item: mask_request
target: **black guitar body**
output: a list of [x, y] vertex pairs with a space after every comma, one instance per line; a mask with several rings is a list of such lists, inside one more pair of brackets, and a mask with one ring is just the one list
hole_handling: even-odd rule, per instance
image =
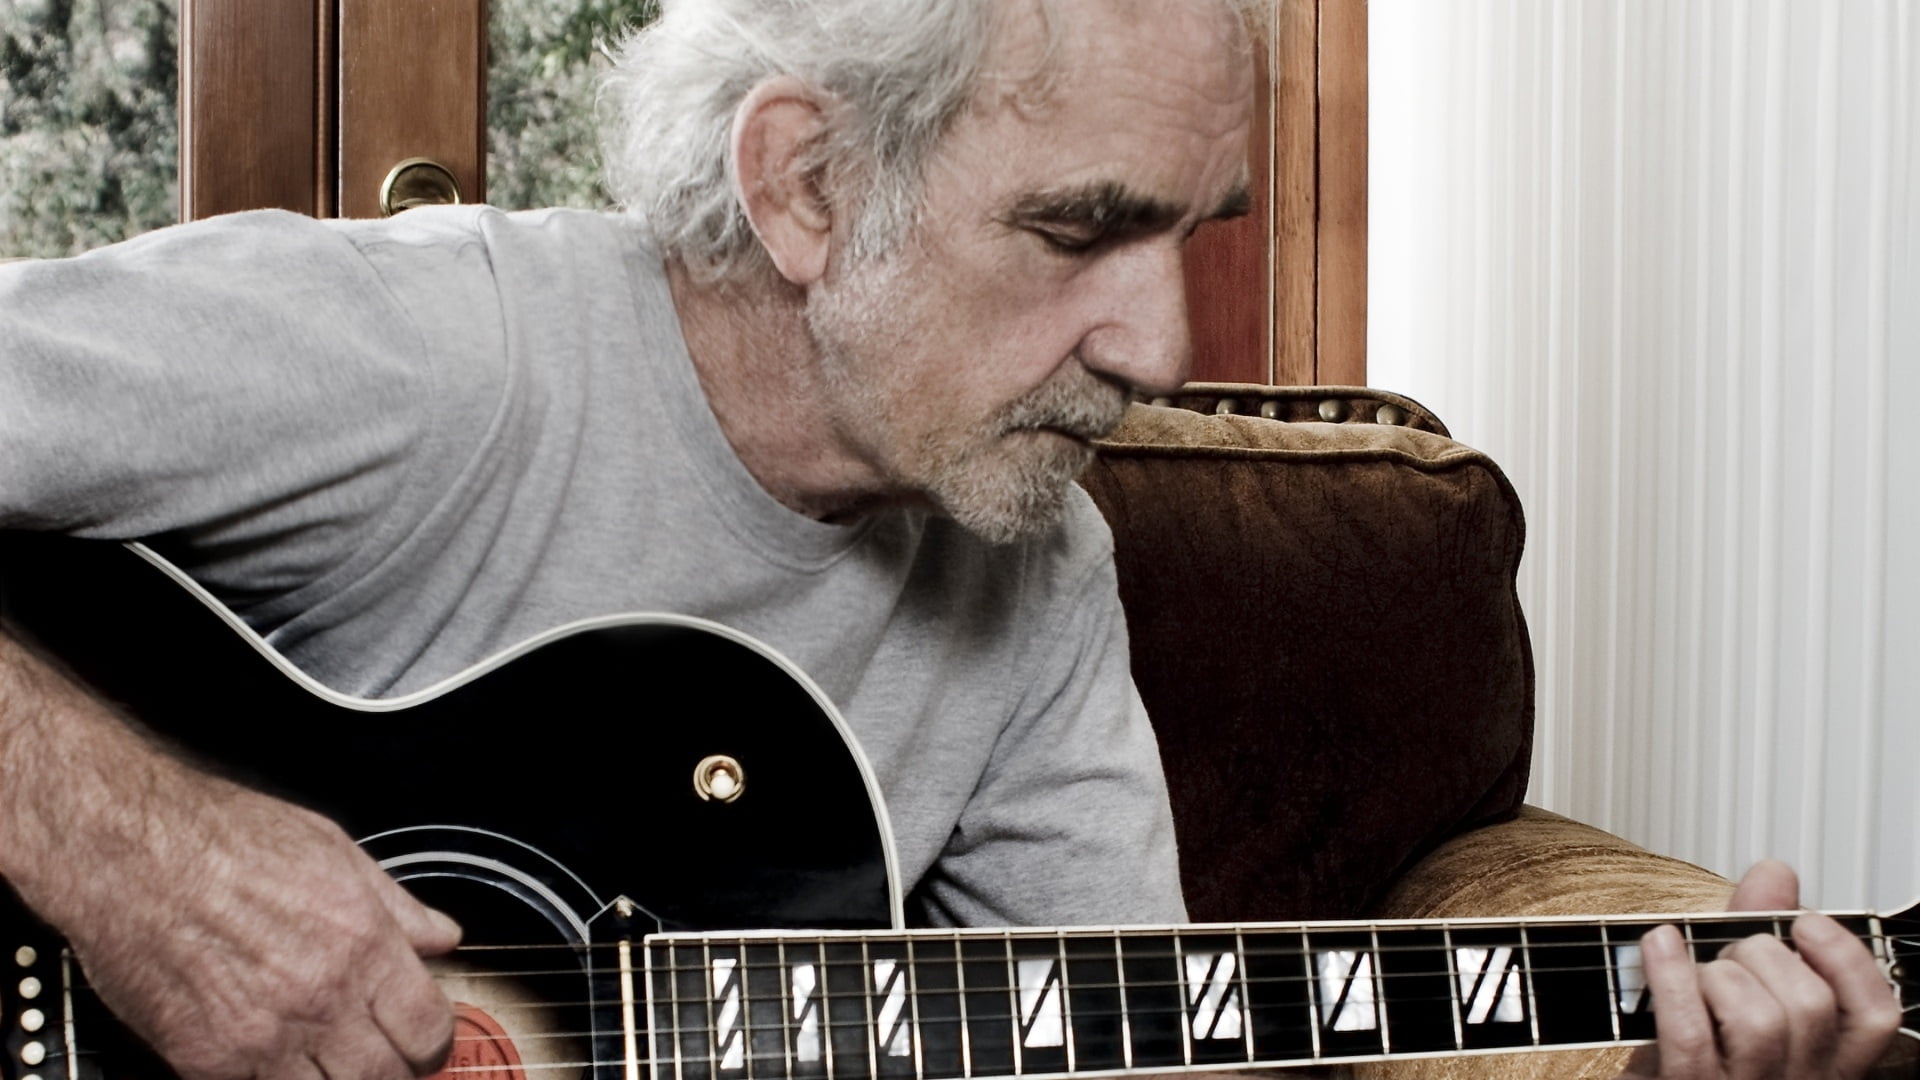
[[[559, 635], [505, 664], [482, 666], [396, 710], [302, 686], [164, 566], [122, 545], [8, 535], [0, 546], [0, 609], [10, 630], [68, 665], [80, 678], [206, 768], [329, 815], [420, 898], [457, 918], [465, 932], [459, 970], [441, 973], [451, 997], [470, 1005], [460, 1031], [478, 1066], [554, 1056], [580, 1062], [584, 1047], [522, 1034], [597, 1033], [594, 1061], [618, 1060], [618, 966], [611, 942], [658, 931], [751, 928], [881, 929], [897, 925], [900, 900], [876, 791], [840, 720], [799, 673], [746, 640], [695, 620], [640, 615]], [[62, 940], [45, 930], [43, 939], [4, 941], [5, 957], [35, 959], [7, 975], [0, 1005], [14, 1075], [66, 1076], [55, 1020], [62, 1003], [24, 998], [14, 983], [31, 974], [43, 989], [64, 985]], [[8, 1021], [33, 1008], [46, 1018], [38, 1034]], [[92, 1064], [130, 1059], [83, 1053], [78, 1075], [97, 1075]], [[94, 1008], [81, 993], [72, 1007], [83, 1016]]]
[[[1654, 1036], [1654, 1006], [1639, 941], [1658, 921], [1679, 923], [1699, 960], [1752, 933], [1787, 938], [1796, 912], [1223, 926], [903, 930], [886, 818], [867, 768], [835, 713], [800, 672], [745, 637], [698, 620], [638, 616], [567, 628], [480, 666], [443, 687], [386, 703], [342, 698], [303, 679], [170, 567], [132, 548], [0, 537], [4, 618], [173, 743], [215, 769], [334, 817], [394, 876], [465, 927], [463, 947], [432, 965], [456, 1012], [455, 1075], [493, 1080], [979, 1080], [1184, 1071], [1640, 1043]], [[93, 1000], [61, 937], [20, 910], [0, 924], [0, 1080], [96, 1080], [165, 1077], [168, 1071]], [[1909, 1017], [1920, 1007], [1920, 906], [1892, 915], [1836, 913], [1881, 963]]]

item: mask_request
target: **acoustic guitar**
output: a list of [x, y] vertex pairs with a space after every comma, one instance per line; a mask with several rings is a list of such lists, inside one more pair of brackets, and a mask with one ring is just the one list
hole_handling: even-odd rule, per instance
[[[1607, 918], [936, 930], [907, 930], [884, 806], [872, 774], [837, 711], [800, 671], [761, 644], [716, 624], [670, 615], [633, 615], [564, 626], [421, 692], [382, 701], [344, 697], [302, 675], [184, 574], [144, 547], [10, 536], [0, 549], [6, 622], [207, 767], [333, 817], [392, 875], [466, 929], [463, 946], [435, 966], [458, 1017], [449, 1075], [504, 1080], [960, 1080], [1163, 1072], [1618, 1045], [1651, 1040], [1657, 1011], [1645, 981], [1637, 940], [1658, 923], [1677, 923], [1699, 957], [1750, 934], [1785, 936], [1794, 912]], [[0, 913], [0, 1020], [3, 1080], [77, 1080], [170, 1075], [96, 1000], [62, 939], [16, 903]], [[1910, 1019], [1920, 999], [1920, 908], [1835, 915], [1878, 956]]]

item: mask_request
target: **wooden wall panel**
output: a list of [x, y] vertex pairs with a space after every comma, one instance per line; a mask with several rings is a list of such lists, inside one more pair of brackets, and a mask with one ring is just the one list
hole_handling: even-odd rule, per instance
[[315, 177], [326, 168], [319, 114], [325, 77], [321, 63], [315, 0], [181, 0], [181, 216], [184, 221], [255, 207], [277, 207], [312, 214], [324, 209], [316, 203]]
[[1194, 379], [1206, 381], [1268, 382], [1271, 378], [1270, 306], [1272, 207], [1272, 149], [1271, 98], [1264, 54], [1261, 58], [1261, 80], [1249, 150], [1250, 182], [1254, 205], [1247, 216], [1231, 221], [1205, 224], [1189, 242], [1186, 253], [1187, 296], [1194, 354]]
[[1273, 86], [1275, 137], [1275, 204], [1278, 208], [1271, 240], [1274, 297], [1270, 382], [1280, 385], [1304, 385], [1316, 382], [1316, 291], [1319, 199], [1318, 178], [1318, 120], [1319, 0], [1281, 0], [1273, 50], [1279, 75]]
[[1319, 99], [1319, 211], [1316, 327], [1318, 339], [1315, 381], [1323, 384], [1362, 385], [1366, 384], [1368, 48], [1366, 0], [1321, 0]]
[[486, 0], [338, 0], [340, 15], [337, 47], [340, 57], [338, 210], [344, 217], [378, 217], [380, 185], [393, 166], [404, 159], [425, 156], [453, 171], [465, 202], [485, 201]]
[[1201, 232], [1189, 248], [1188, 277], [1197, 380], [1262, 382], [1288, 385], [1365, 383], [1367, 103], [1367, 0], [1278, 0], [1278, 20], [1268, 45], [1250, 154], [1255, 181], [1255, 210], [1249, 219]]

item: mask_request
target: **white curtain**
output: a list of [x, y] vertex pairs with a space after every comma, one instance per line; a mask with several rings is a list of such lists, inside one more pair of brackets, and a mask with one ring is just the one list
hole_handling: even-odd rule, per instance
[[1370, 381], [1431, 405], [1461, 440], [1488, 450], [1517, 483], [1531, 530], [1521, 583], [1539, 674], [1539, 727], [1531, 800], [1731, 875], [1761, 855], [1784, 857], [1801, 869], [1810, 900], [1829, 907], [1894, 906], [1920, 893], [1920, 208], [1920, 2], [1885, 0], [1371, 0]]

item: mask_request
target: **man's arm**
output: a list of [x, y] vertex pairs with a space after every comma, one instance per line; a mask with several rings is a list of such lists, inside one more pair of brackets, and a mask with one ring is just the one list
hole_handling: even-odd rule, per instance
[[[1622, 1080], [1669, 1080], [1698, 1077], [1854, 1078], [1863, 1075], [1882, 1054], [1901, 1023], [1900, 1007], [1873, 958], [1856, 938], [1824, 915], [1806, 912], [1792, 924], [1793, 949], [1770, 937], [1752, 937], [1728, 947], [1712, 962], [1695, 965], [1674, 927], [1657, 928], [1642, 940], [1647, 979], [1657, 1005], [1658, 1042], [1635, 1053]], [[1729, 904], [1729, 910], [1792, 910], [1799, 906], [1797, 877], [1779, 862], [1761, 862], [1746, 873]]]
[[403, 1078], [437, 1069], [451, 1044], [452, 1012], [419, 958], [451, 950], [460, 933], [449, 918], [416, 902], [327, 819], [201, 772], [158, 749], [16, 640], [0, 632], [0, 872], [30, 907], [68, 938], [101, 998], [187, 1080], [239, 1077]]

